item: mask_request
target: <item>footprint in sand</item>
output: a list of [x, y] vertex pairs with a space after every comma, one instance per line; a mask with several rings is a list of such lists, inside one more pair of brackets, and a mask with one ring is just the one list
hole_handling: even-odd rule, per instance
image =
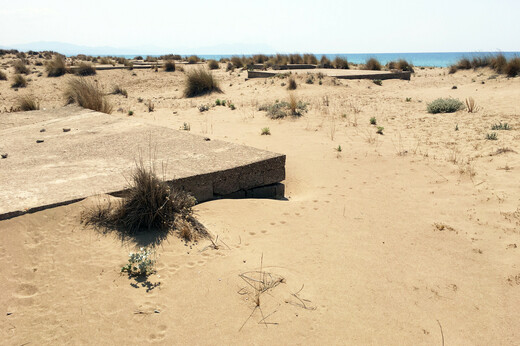
[[187, 262], [185, 266], [189, 268], [192, 268], [196, 265], [195, 262]]
[[250, 232], [248, 233], [252, 236], [256, 235], [256, 233], [254, 232]]
[[298, 213], [295, 213], [296, 216], [300, 216], [302, 214]]
[[286, 221], [278, 221], [282, 224], [286, 224]]
[[168, 328], [166, 325], [159, 325], [157, 328], [158, 331], [149, 335], [149, 339], [152, 341], [160, 341], [164, 339], [165, 337], [166, 332]]
[[261, 234], [262, 232], [263, 234], [267, 233], [267, 230], [261, 230]]
[[276, 224], [275, 222], [270, 222], [270, 226], [271, 224], [272, 226]]
[[13, 295], [18, 298], [29, 298], [35, 296], [38, 292], [38, 290], [36, 286], [29, 284], [21, 284], [16, 290]]

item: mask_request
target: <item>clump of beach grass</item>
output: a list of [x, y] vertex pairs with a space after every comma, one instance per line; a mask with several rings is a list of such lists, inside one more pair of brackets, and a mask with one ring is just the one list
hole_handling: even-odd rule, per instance
[[0, 70], [0, 80], [7, 80], [7, 75], [5, 74], [6, 73]]
[[108, 102], [105, 96], [96, 83], [88, 79], [82, 78], [73, 78], [68, 81], [64, 94], [67, 104], [75, 103], [82, 107], [96, 111], [110, 114], [113, 109], [112, 105]]
[[186, 75], [184, 94], [185, 97], [194, 97], [215, 92], [221, 92], [218, 82], [212, 73], [202, 68], [197, 68], [187, 72]]
[[21, 74], [17, 74], [13, 77], [13, 81], [11, 85], [12, 88], [22, 88], [27, 86], [27, 81]]
[[89, 63], [81, 62], [75, 71], [75, 74], [79, 76], [91, 76], [96, 74], [96, 69]]
[[50, 77], [58, 77], [63, 75], [67, 73], [68, 71], [63, 57], [59, 55], [55, 55], [53, 59], [49, 62], [48, 62], [46, 66], [47, 76]]
[[168, 60], [164, 62], [164, 71], [167, 72], [175, 72], [176, 68], [176, 66], [175, 61], [171, 60]]
[[215, 60], [212, 59], [208, 61], [208, 67], [210, 70], [214, 70], [219, 69], [219, 63]]
[[29, 111], [38, 110], [40, 109], [39, 104], [36, 99], [32, 96], [28, 95], [23, 95], [25, 96], [21, 96], [18, 100], [18, 106], [21, 111]]
[[298, 87], [297, 86], [296, 80], [294, 76], [290, 76], [288, 80], [287, 90], [294, 90]]
[[22, 60], [17, 60], [14, 64], [14, 70], [16, 74], [24, 74], [26, 75], [30, 73], [29, 69], [26, 65]]
[[381, 70], [381, 65], [379, 61], [375, 58], [371, 58], [367, 60], [365, 64], [365, 69], [368, 70]]

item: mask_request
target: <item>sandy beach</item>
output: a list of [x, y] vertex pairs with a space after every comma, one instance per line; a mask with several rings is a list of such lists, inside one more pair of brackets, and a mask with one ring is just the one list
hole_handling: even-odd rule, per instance
[[[520, 337], [520, 184], [520, 102], [520, 78], [508, 78], [486, 68], [448, 74], [448, 68], [416, 67], [410, 81], [385, 79], [380, 86], [369, 80], [342, 80], [326, 76], [307, 85], [308, 74], [296, 75], [297, 90], [288, 92], [285, 77], [247, 79], [247, 71], [226, 71], [225, 63], [213, 72], [223, 92], [191, 98], [182, 96], [186, 71], [206, 65], [184, 65], [184, 71], [122, 70], [99, 71], [92, 77], [107, 94], [118, 84], [128, 95], [107, 95], [114, 110], [108, 117], [130, 117], [177, 130], [189, 127], [191, 133], [286, 155], [285, 200], [261, 199], [221, 199], [195, 205], [195, 216], [218, 242], [216, 248], [209, 239], [186, 243], [173, 234], [158, 246], [157, 272], [144, 280], [120, 274], [130, 252], [139, 248], [140, 243], [120, 240], [115, 234], [105, 234], [81, 223], [81, 213], [99, 200], [99, 195], [72, 204], [0, 221], [0, 306], [1, 314], [0, 343], [8, 345], [64, 344], [261, 345], [270, 344], [445, 345], [516, 345]], [[1, 120], [22, 95], [35, 96], [43, 110], [64, 106], [63, 91], [71, 75], [47, 78], [44, 66], [30, 65], [27, 88], [11, 89], [13, 70], [8, 64], [15, 58], [4, 56], [0, 65], [9, 80], [0, 82], [0, 127], [9, 125]], [[270, 120], [259, 106], [289, 99], [290, 92], [308, 106], [303, 116]], [[428, 114], [426, 104], [440, 98], [474, 99], [479, 110], [471, 114], [465, 109], [445, 114]], [[241, 274], [262, 270], [281, 280], [263, 295], [258, 309], [253, 291]], [[491, 130], [493, 124], [508, 123], [512, 130]], [[214, 106], [217, 98], [237, 107]], [[153, 112], [148, 111], [148, 100], [155, 106]], [[372, 117], [376, 117], [378, 126], [369, 124]], [[202, 113], [200, 105], [212, 105]], [[268, 126], [271, 135], [260, 134]], [[497, 140], [486, 139], [494, 131]], [[378, 135], [377, 126], [385, 127]]]

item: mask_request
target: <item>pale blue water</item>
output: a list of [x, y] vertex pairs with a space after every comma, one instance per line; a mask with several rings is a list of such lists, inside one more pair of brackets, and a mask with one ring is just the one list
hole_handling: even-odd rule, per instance
[[[460, 59], [464, 57], [471, 59], [476, 56], [483, 56], [496, 55], [498, 52], [445, 52], [441, 53], [384, 53], [362, 54], [324, 54], [331, 60], [338, 56], [347, 59], [349, 62], [358, 64], [363, 63], [368, 59], [373, 57], [377, 59], [383, 64], [400, 59], [404, 59], [416, 66], [437, 67], [446, 67], [455, 63]], [[197, 55], [202, 58], [218, 60], [222, 58], [229, 58], [235, 55]], [[500, 52], [508, 59], [512, 57], [520, 56], [520, 52]], [[134, 58], [136, 55], [125, 55], [124, 58]], [[315, 54], [319, 60], [323, 54]], [[159, 55], [151, 55], [155, 57]], [[252, 55], [244, 55], [247, 57]], [[142, 56], [145, 57], [146, 53]]]

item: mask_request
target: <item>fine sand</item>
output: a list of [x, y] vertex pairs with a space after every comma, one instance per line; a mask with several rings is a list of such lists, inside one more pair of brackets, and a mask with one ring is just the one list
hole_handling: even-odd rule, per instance
[[[308, 103], [309, 111], [299, 118], [270, 120], [258, 106], [289, 98], [281, 78], [244, 80], [248, 72], [225, 72], [223, 64], [214, 74], [220, 80], [223, 93], [188, 99], [182, 97], [184, 73], [143, 70], [103, 70], [93, 77], [108, 93], [116, 83], [128, 91], [128, 96], [110, 95], [115, 117], [127, 117], [128, 110], [148, 122], [178, 129], [189, 123], [192, 133], [287, 154], [286, 200], [216, 200], [195, 206], [197, 217], [218, 241], [215, 249], [208, 240], [185, 244], [173, 234], [158, 247], [157, 273], [142, 281], [119, 274], [129, 255], [139, 244], [101, 233], [80, 223], [81, 212], [99, 200], [97, 196], [74, 204], [0, 221], [0, 279], [1, 343], [10, 345], [71, 344], [274, 344], [281, 345], [304, 344], [465, 345], [516, 345], [520, 339], [520, 140], [520, 78], [495, 77], [491, 70], [463, 71], [450, 76], [445, 68], [417, 69], [411, 81], [389, 80], [378, 86], [368, 80], [336, 80], [326, 76], [321, 84], [305, 84], [306, 75], [297, 76], [296, 98]], [[69, 75], [57, 78], [36, 77], [43, 67], [34, 67], [27, 89], [12, 90], [9, 81], [0, 81], [0, 110], [11, 109], [20, 95], [31, 94], [38, 98], [43, 109], [63, 106], [62, 93]], [[426, 104], [439, 97], [474, 98], [480, 108], [477, 113], [427, 114]], [[260, 308], [256, 308], [255, 293], [240, 274], [260, 269], [285, 280], [260, 296]], [[219, 106], [202, 113], [197, 106], [215, 103], [216, 98], [230, 100], [237, 109]], [[506, 121], [513, 129], [509, 131], [491, 131], [492, 124]], [[378, 135], [368, 120], [375, 116], [385, 135]], [[486, 133], [497, 132], [498, 140], [486, 140]], [[156, 107], [151, 113], [144, 104], [150, 99]], [[271, 136], [260, 136], [263, 127], [269, 127]], [[11, 79], [13, 68], [1, 67]]]

